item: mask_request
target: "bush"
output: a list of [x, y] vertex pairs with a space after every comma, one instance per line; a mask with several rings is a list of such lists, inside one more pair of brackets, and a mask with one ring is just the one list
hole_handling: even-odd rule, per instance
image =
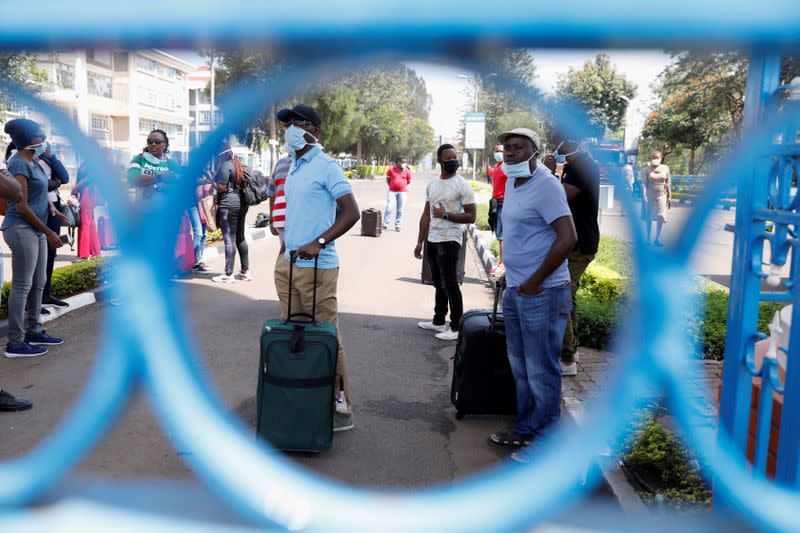
[[345, 170], [344, 173], [345, 177], [349, 179], [352, 179], [353, 175], [353, 171], [351, 170]]
[[222, 241], [222, 234], [221, 229], [214, 230], [216, 231], [207, 232], [206, 239], [206, 246], [209, 246], [216, 242]]
[[470, 185], [474, 192], [483, 192], [492, 193], [492, 188], [490, 184], [480, 182], [476, 180], [475, 181], [469, 180]]
[[489, 225], [488, 219], [489, 209], [489, 205], [485, 203], [480, 203], [482, 204], [477, 204], [476, 213], [476, 221], [475, 223], [480, 230], [487, 231], [491, 229]]
[[593, 262], [588, 267], [583, 274], [580, 282], [582, 291], [590, 298], [602, 301], [620, 300], [626, 295], [628, 288], [627, 278], [623, 277], [617, 272], [598, 263]]
[[[101, 258], [95, 258], [54, 269], [51, 284], [53, 296], [60, 298], [66, 298], [96, 288], [101, 280], [108, 276], [111, 267], [109, 261]], [[2, 290], [2, 303], [0, 307], [0, 318], [8, 318], [8, 299], [11, 288], [11, 281], [4, 283]]]
[[616, 327], [621, 304], [620, 301], [610, 300], [598, 300], [593, 298], [582, 289], [577, 292], [577, 309], [579, 317], [578, 326], [578, 337], [580, 345], [599, 350], [605, 350], [607, 346], [611, 344]]
[[606, 235], [602, 235], [600, 239], [598, 250], [593, 263], [601, 265], [616, 272], [624, 277], [630, 278], [633, 274], [634, 270], [632, 252], [632, 248], [630, 244], [615, 237]]
[[372, 167], [369, 165], [358, 165], [354, 167], [359, 176], [363, 178], [371, 178], [373, 175]]
[[498, 258], [499, 256], [500, 251], [499, 246], [499, 241], [496, 239], [494, 239], [490, 242], [489, 247], [490, 251], [495, 258]]
[[651, 412], [640, 413], [631, 425], [622, 445], [624, 463], [646, 485], [648, 490], [643, 496], [647, 500], [653, 500], [657, 493], [664, 496], [671, 507], [685, 507], [708, 506], [711, 502], [711, 490], [693, 465], [692, 457], [679, 439], [657, 421]]

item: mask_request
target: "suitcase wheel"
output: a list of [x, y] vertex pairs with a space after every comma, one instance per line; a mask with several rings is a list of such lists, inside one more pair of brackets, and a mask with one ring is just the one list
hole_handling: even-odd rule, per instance
[[455, 417], [457, 420], [461, 420], [464, 418], [465, 414], [461, 411], [457, 411]]

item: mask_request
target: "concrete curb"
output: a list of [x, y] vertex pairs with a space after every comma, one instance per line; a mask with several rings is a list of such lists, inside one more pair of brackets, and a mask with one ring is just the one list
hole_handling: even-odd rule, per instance
[[[636, 492], [617, 462], [611, 455], [611, 450], [606, 446], [594, 459], [594, 464], [591, 468], [597, 468], [604, 481], [625, 513], [631, 513], [644, 514], [648, 512], [648, 507]], [[583, 404], [579, 399], [572, 397], [564, 397], [561, 404], [576, 426], [584, 425], [585, 415]]]
[[[69, 306], [65, 308], [46, 306], [50, 313], [49, 315], [42, 316], [42, 323], [44, 324], [63, 316], [69, 313], [95, 303], [104, 301], [106, 297], [107, 286], [101, 286], [89, 291], [80, 293], [65, 299]], [[248, 243], [265, 238], [272, 234], [265, 228], [250, 228], [245, 236]], [[210, 246], [205, 249], [204, 259], [213, 259], [220, 256], [224, 256], [224, 244], [221, 243], [214, 246]], [[6, 336], [8, 332], [8, 321], [3, 319], [0, 323], [0, 336]]]
[[489, 244], [474, 224], [470, 224], [468, 228], [469, 233], [484, 269], [487, 277], [492, 285], [496, 284], [489, 272], [497, 266], [497, 261], [491, 252]]

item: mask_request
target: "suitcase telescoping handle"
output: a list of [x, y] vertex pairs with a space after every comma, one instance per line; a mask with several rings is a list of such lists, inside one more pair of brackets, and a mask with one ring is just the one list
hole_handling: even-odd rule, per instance
[[497, 314], [499, 301], [502, 290], [498, 284], [495, 288], [494, 295], [494, 299], [493, 310], [490, 322], [490, 332], [494, 333], [497, 322]]
[[292, 313], [293, 271], [294, 265], [298, 258], [297, 250], [290, 251], [289, 289], [287, 311], [287, 317], [284, 324], [294, 321], [293, 318], [304, 318], [312, 324], [317, 325], [316, 316], [317, 281], [319, 256], [317, 255], [314, 260], [313, 279], [312, 304], [312, 310], [311, 314], [305, 313]]

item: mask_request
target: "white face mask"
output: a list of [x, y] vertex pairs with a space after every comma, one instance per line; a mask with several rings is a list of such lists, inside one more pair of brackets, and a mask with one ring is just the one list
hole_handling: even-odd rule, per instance
[[402, 163], [401, 166], [402, 169], [405, 169], [409, 166], [405, 163]]
[[531, 176], [529, 161], [539, 153], [536, 151], [526, 160], [522, 162], [514, 164], [510, 164], [504, 161], [501, 168], [503, 172], [509, 179], [529, 177]]
[[652, 166], [654, 166], [655, 167], [661, 164], [661, 159], [653, 159], [651, 160]]
[[503, 153], [501, 152], [496, 152], [495, 151], [494, 156], [495, 161], [499, 162], [503, 161]]
[[[285, 145], [288, 151], [294, 152], [295, 151], [301, 150], [308, 144], [315, 144], [317, 141], [316, 137], [305, 130], [292, 124], [287, 129], [285, 133]], [[311, 143], [310, 143], [304, 138], [307, 133], [311, 137], [315, 140]]]

